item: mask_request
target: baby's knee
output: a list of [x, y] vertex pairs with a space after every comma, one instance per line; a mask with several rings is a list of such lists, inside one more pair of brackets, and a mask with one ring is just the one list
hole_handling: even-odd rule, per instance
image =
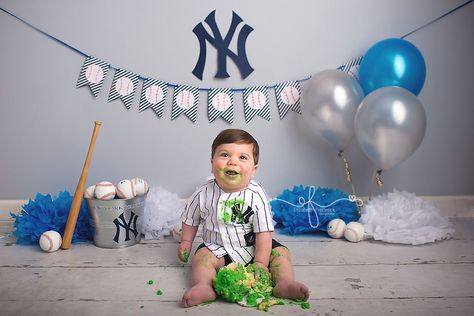
[[290, 259], [291, 256], [288, 248], [281, 246], [280, 246], [272, 249], [271, 253], [270, 260], [273, 260], [281, 257]]
[[211, 266], [215, 267], [218, 263], [218, 259], [210, 250], [205, 247], [203, 247], [198, 250], [195, 254], [192, 259], [192, 265], [207, 266]]

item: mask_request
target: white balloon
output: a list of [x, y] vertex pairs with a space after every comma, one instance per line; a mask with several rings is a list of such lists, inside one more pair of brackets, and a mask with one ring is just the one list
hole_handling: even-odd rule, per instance
[[301, 100], [302, 114], [303, 118], [313, 132], [321, 137], [329, 144], [334, 146], [337, 150], [342, 151], [348, 146], [354, 134], [354, 117], [357, 109], [364, 96], [362, 89], [359, 84], [358, 81], [345, 72], [337, 70], [326, 70], [316, 74], [305, 84]]
[[356, 137], [364, 154], [380, 169], [385, 170], [391, 168], [411, 156], [419, 146], [424, 136], [426, 125], [426, 119], [424, 110], [422, 105], [416, 96], [407, 90], [402, 88], [393, 86], [394, 87], [385, 87], [375, 90], [365, 97], [358, 109], [354, 120], [354, 124]]

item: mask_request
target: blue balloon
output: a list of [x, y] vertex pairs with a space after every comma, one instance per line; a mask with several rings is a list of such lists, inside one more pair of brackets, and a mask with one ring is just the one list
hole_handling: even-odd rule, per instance
[[365, 95], [381, 87], [396, 86], [404, 88], [412, 92], [413, 94], [418, 95], [422, 88], [425, 80], [426, 72], [426, 68], [423, 56], [417, 48], [409, 42], [402, 39], [392, 38], [380, 41], [371, 47], [364, 56], [361, 62], [359, 70], [359, 81]]

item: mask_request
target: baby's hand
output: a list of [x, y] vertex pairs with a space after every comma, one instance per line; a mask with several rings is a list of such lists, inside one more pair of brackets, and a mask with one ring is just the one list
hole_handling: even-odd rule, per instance
[[180, 242], [178, 249], [178, 257], [183, 263], [187, 263], [188, 261], [190, 252], [192, 247], [192, 243], [189, 241], [184, 240]]
[[255, 266], [256, 266], [260, 268], [262, 268], [267, 272], [269, 272], [268, 267], [262, 263], [258, 261], [256, 261], [254, 262]]

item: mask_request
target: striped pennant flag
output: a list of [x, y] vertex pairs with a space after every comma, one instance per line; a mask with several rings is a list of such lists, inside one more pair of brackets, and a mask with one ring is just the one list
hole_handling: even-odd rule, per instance
[[301, 114], [301, 108], [300, 104], [301, 94], [301, 89], [299, 81], [290, 81], [283, 83], [277, 84], [275, 88], [275, 92], [277, 101], [277, 105], [279, 113], [280, 119], [284, 118], [290, 109], [300, 114]]
[[233, 124], [233, 109], [234, 97], [232, 89], [228, 88], [214, 88], [209, 91], [208, 96], [208, 116], [209, 122], [213, 122], [217, 117], [222, 117], [226, 121], [231, 124]]
[[140, 101], [139, 106], [139, 113], [151, 107], [160, 119], [162, 116], [166, 99], [168, 87], [167, 83], [163, 81], [152, 79], [147, 78], [144, 83], [142, 89]]
[[85, 60], [78, 79], [76, 87], [77, 88], [88, 85], [92, 92], [95, 98], [97, 97], [107, 74], [109, 69], [109, 64], [97, 58], [90, 56], [88, 56]]
[[338, 67], [337, 70], [341, 70], [347, 73], [357, 80], [358, 80], [358, 76], [359, 68], [361, 62], [363, 58], [363, 56], [356, 58]]
[[250, 122], [256, 114], [262, 117], [268, 121], [270, 121], [270, 106], [268, 90], [266, 86], [259, 86], [255, 87], [245, 88], [243, 93], [244, 103], [244, 114], [246, 123]]
[[108, 103], [118, 98], [122, 100], [125, 105], [127, 109], [130, 109], [134, 96], [138, 81], [138, 75], [128, 71], [120, 69], [118, 69], [115, 73], [108, 99]]
[[199, 96], [199, 91], [197, 87], [193, 87], [188, 85], [177, 85], [174, 90], [174, 94], [173, 98], [171, 118], [173, 120], [183, 113], [194, 123], [196, 122], [197, 114], [197, 108]]

